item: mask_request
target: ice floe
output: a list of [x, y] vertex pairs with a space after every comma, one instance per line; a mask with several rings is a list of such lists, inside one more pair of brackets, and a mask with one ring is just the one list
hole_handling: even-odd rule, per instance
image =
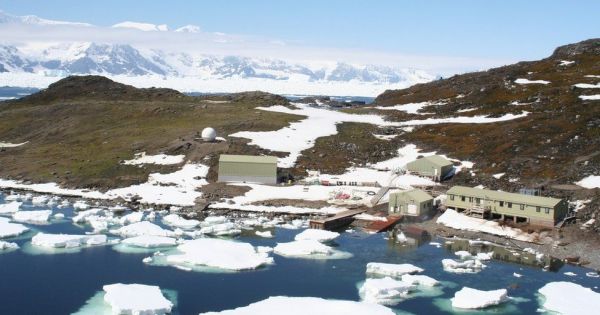
[[18, 249], [19, 248], [18, 244], [12, 242], [0, 241], [0, 253], [3, 252], [14, 250]]
[[308, 240], [312, 240], [320, 242], [327, 242], [331, 241], [336, 238], [340, 235], [339, 233], [325, 230], [313, 229], [306, 229], [300, 233], [295, 236], [296, 241]]
[[265, 238], [272, 238], [273, 236], [272, 232], [270, 231], [255, 231], [255, 234], [258, 236]]
[[29, 229], [29, 228], [21, 224], [14, 223], [8, 222], [10, 221], [8, 218], [0, 217], [0, 238], [7, 238], [11, 237], [18, 236], [30, 230]]
[[140, 211], [136, 211], [138, 212], [133, 212], [123, 216], [119, 219], [120, 224], [124, 225], [138, 222], [142, 221], [144, 216], [144, 212]]
[[407, 274], [412, 274], [419, 273], [425, 270], [421, 268], [410, 264], [393, 264], [385, 263], [369, 262], [366, 267], [366, 273], [370, 275], [388, 276], [395, 277], [400, 277]]
[[102, 286], [105, 292], [104, 299], [112, 308], [112, 314], [162, 315], [170, 313], [174, 305], [162, 293], [158, 286], [153, 286], [137, 284], [124, 284], [118, 283]]
[[476, 259], [471, 259], [462, 261], [458, 261], [451, 259], [443, 259], [442, 262], [443, 269], [448, 272], [455, 273], [476, 273], [480, 271], [486, 267], [480, 260]]
[[519, 78], [514, 81], [517, 84], [541, 84], [545, 85], [550, 83], [550, 81], [542, 80], [531, 80], [524, 78]]
[[385, 278], [367, 279], [358, 291], [362, 299], [366, 302], [387, 305], [395, 305], [408, 295], [410, 291], [414, 290], [416, 288], [413, 284], [398, 280], [393, 279], [390, 277], [383, 277]]
[[230, 271], [250, 270], [259, 268], [273, 263], [273, 258], [268, 255], [264, 250], [260, 251], [250, 244], [229, 240], [206, 238], [185, 241], [179, 245], [174, 251], [165, 253], [163, 257], [155, 256], [155, 262], [159, 258], [164, 258], [157, 264], [163, 264], [177, 267], [180, 266], [185, 268], [198, 269], [202, 270], [202, 267], [207, 267]]
[[578, 284], [567, 282], [549, 282], [537, 291], [542, 296], [541, 303], [543, 308], [548, 311], [555, 312], [566, 315], [596, 314], [600, 308], [600, 293], [595, 292], [589, 288], [584, 287]]
[[459, 230], [465, 230], [478, 232], [482, 232], [495, 235], [502, 236], [522, 241], [531, 242], [535, 241], [535, 240], [538, 235], [534, 233], [529, 234], [517, 228], [505, 227], [500, 226], [497, 222], [467, 216], [459, 213], [452, 209], [448, 209], [437, 219], [437, 223]]
[[157, 165], [170, 165], [183, 163], [185, 155], [170, 155], [162, 154], [152, 155], [148, 155], [144, 152], [135, 154], [135, 159], [123, 161], [123, 164], [128, 165], [156, 164]]
[[44, 224], [48, 223], [49, 219], [52, 214], [52, 210], [37, 210], [33, 211], [19, 211], [14, 213], [12, 217], [14, 221], [27, 223], [34, 224]]
[[439, 285], [439, 281], [435, 279], [425, 275], [423, 275], [405, 274], [401, 276], [401, 280], [404, 282], [415, 285], [425, 286], [427, 287], [431, 287]]
[[175, 238], [162, 236], [144, 235], [140, 235], [142, 236], [138, 236], [127, 238], [121, 241], [121, 244], [124, 244], [130, 246], [146, 248], [166, 247], [175, 246], [177, 245], [177, 241]]
[[111, 230], [110, 232], [124, 237], [147, 236], [157, 236], [170, 237], [176, 234], [172, 231], [164, 229], [157, 225], [147, 221], [142, 221], [128, 225], [127, 225], [115, 230]]
[[314, 240], [303, 240], [299, 241], [294, 241], [286, 243], [278, 243], [274, 248], [274, 253], [282, 256], [299, 258], [322, 259], [341, 259], [350, 258], [352, 255], [348, 253], [337, 250], [318, 241]]
[[189, 219], [185, 219], [180, 216], [176, 214], [170, 214], [168, 215], [163, 217], [162, 219], [163, 223], [164, 223], [170, 226], [183, 229], [192, 229], [196, 227], [200, 224], [200, 220]]
[[273, 297], [251, 304], [247, 306], [225, 311], [202, 313], [199, 315], [242, 315], [275, 314], [298, 315], [314, 314], [341, 315], [394, 315], [395, 313], [390, 309], [384, 306], [372, 303], [340, 300], [328, 300], [320, 298], [310, 297], [289, 297], [280, 296]]
[[45, 248], [71, 248], [87, 246], [101, 245], [106, 244], [108, 240], [106, 235], [78, 235], [60, 234], [56, 234], [38, 233], [32, 238], [31, 243], [32, 245]]
[[0, 215], [4, 215], [16, 213], [20, 208], [23, 202], [13, 201], [12, 202], [4, 204], [0, 204]]
[[506, 289], [502, 289], [486, 291], [479, 290], [467, 287], [463, 287], [461, 290], [457, 291], [452, 299], [451, 299], [453, 307], [463, 309], [479, 309], [500, 304], [508, 300], [507, 291]]

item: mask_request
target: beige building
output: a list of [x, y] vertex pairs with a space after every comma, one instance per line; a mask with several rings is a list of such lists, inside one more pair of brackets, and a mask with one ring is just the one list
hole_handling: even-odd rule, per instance
[[418, 175], [432, 178], [438, 181], [442, 180], [452, 173], [453, 169], [453, 163], [445, 158], [439, 155], [432, 155], [423, 157], [411, 162], [407, 163], [406, 168], [409, 172], [414, 173]]
[[389, 200], [389, 214], [392, 215], [419, 216], [431, 213], [433, 206], [433, 197], [421, 190], [417, 189], [395, 192], [390, 193]]
[[273, 184], [277, 184], [277, 157], [271, 156], [259, 156], [237, 155], [220, 155], [219, 161], [218, 178], [218, 182], [245, 182], [252, 183]]

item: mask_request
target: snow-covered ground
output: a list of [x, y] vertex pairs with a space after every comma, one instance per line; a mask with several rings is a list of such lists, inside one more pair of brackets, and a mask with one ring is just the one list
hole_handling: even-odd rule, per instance
[[596, 188], [600, 188], [600, 175], [598, 176], [594, 175], [590, 175], [590, 176], [584, 178], [578, 182], [574, 183], [582, 187], [590, 189]]
[[519, 78], [514, 81], [517, 84], [543, 84], [545, 85], [550, 83], [549, 81], [543, 80], [531, 80], [524, 78]]
[[152, 155], [148, 155], [144, 152], [135, 155], [134, 159], [128, 160], [123, 161], [123, 164], [128, 165], [156, 164], [157, 165], [166, 165], [179, 164], [184, 162], [185, 155], [170, 155], [162, 154]]
[[580, 95], [579, 98], [583, 100], [600, 100], [600, 94], [597, 94], [593, 95]]
[[522, 241], [530, 242], [534, 242], [538, 235], [534, 233], [529, 234], [519, 229], [501, 226], [496, 222], [467, 216], [459, 213], [452, 209], [448, 209], [437, 219], [437, 223], [459, 230], [465, 230], [478, 232], [482, 232], [499, 236], [502, 236]]
[[600, 294], [590, 289], [574, 283], [568, 282], [551, 282], [541, 287], [538, 291], [542, 298], [540, 302], [545, 310], [558, 313], [565, 315], [596, 314], [600, 308]]
[[379, 106], [375, 107], [376, 109], [385, 110], [394, 110], [403, 111], [410, 114], [415, 114], [424, 115], [429, 114], [420, 112], [422, 108], [433, 105], [444, 105], [444, 103], [432, 102], [420, 102], [418, 103], [410, 103], [392, 106]]
[[320, 298], [310, 297], [286, 297], [280, 296], [278, 297], [271, 297], [265, 300], [254, 303], [247, 306], [225, 311], [203, 313], [199, 315], [242, 315], [275, 314], [298, 315], [314, 314], [341, 315], [394, 315], [395, 313], [389, 308], [376, 304], [362, 302], [335, 300], [328, 300]]
[[9, 148], [18, 147], [26, 144], [27, 142], [20, 143], [14, 144], [16, 143], [2, 142], [0, 140], [0, 148]]

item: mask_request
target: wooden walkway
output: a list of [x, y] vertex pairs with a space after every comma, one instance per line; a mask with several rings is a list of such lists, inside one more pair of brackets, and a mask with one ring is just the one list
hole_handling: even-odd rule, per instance
[[376, 233], [384, 231], [392, 227], [399, 221], [402, 219], [402, 216], [388, 216], [386, 221], [374, 221], [365, 227], [364, 230], [368, 232], [374, 232]]
[[348, 225], [354, 221], [354, 216], [359, 214], [365, 212], [365, 210], [347, 210], [338, 213], [334, 216], [323, 219], [312, 220], [309, 222], [310, 228], [316, 229], [320, 229], [329, 230], [340, 228]]
[[370, 206], [372, 207], [376, 206], [379, 202], [385, 195], [390, 189], [390, 187], [388, 186], [384, 186], [379, 189], [379, 191], [371, 198], [370, 202]]

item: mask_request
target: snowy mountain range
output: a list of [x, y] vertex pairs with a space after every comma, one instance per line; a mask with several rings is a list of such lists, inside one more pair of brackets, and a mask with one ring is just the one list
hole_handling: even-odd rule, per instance
[[[70, 75], [98, 74], [140, 87], [161, 86], [174, 88], [185, 91], [236, 92], [240, 89], [258, 89], [278, 93], [346, 95], [361, 94], [377, 94], [386, 89], [404, 87], [429, 81], [435, 78], [425, 71], [398, 67], [352, 64], [341, 61], [296, 62], [274, 58], [260, 58], [229, 54], [218, 55], [196, 51], [179, 51], [171, 47], [167, 50], [158, 45], [152, 47], [121, 42], [77, 41], [72, 40], [7, 42], [0, 38], [0, 85], [12, 85], [25, 75], [25, 79], [19, 81], [33, 82], [34, 87], [43, 87], [52, 81]], [[42, 30], [68, 29], [83, 32], [103, 32], [104, 28], [85, 23], [54, 21], [31, 16], [15, 16], [0, 12], [0, 27], [32, 27]], [[201, 31], [197, 25], [186, 25], [169, 32], [168, 25], [156, 25], [147, 23], [123, 22], [107, 28], [118, 32], [159, 33], [168, 36], [197, 36]]]

